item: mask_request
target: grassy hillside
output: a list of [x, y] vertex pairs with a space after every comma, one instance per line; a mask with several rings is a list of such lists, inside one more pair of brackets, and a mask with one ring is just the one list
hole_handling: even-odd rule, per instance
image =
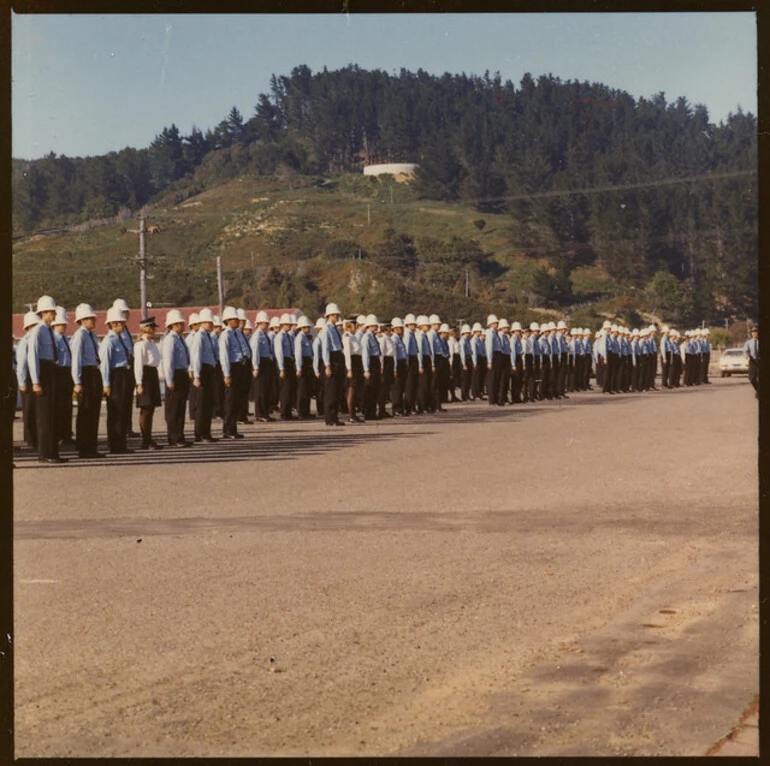
[[[328, 299], [338, 301], [346, 312], [367, 309], [386, 316], [411, 310], [441, 311], [449, 318], [480, 318], [491, 309], [521, 320], [573, 313], [585, 323], [598, 324], [598, 312], [618, 309], [611, 301], [625, 291], [596, 265], [582, 266], [571, 272], [573, 306], [545, 312], [533, 287], [538, 271], [549, 270], [545, 248], [530, 247], [528, 255], [520, 243], [538, 241], [537, 228], [526, 228], [508, 214], [480, 214], [474, 207], [417, 199], [410, 184], [355, 175], [342, 175], [329, 178], [297, 178], [290, 185], [270, 177], [242, 177], [189, 196], [192, 188], [179, 186], [148, 211], [148, 224], [160, 226], [160, 233], [147, 235], [147, 252], [153, 258], [148, 293], [153, 306], [209, 304], [217, 303], [216, 256], [222, 255], [227, 301], [251, 310], [264, 305], [297, 305], [314, 315]], [[13, 311], [18, 312], [45, 292], [70, 309], [83, 300], [104, 308], [118, 295], [136, 307], [139, 302], [138, 268], [132, 259], [138, 252], [138, 236], [120, 228], [138, 229], [137, 220], [130, 219], [84, 230], [17, 240], [13, 249]], [[464, 298], [466, 264], [469, 271], [471, 298]], [[638, 308], [632, 297], [625, 295], [624, 312]], [[472, 252], [475, 261], [463, 264], [464, 252]]]

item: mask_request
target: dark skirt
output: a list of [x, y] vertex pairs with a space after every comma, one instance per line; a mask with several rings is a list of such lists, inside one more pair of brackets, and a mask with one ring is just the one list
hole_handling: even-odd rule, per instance
[[364, 386], [364, 372], [362, 360], [362, 356], [358, 354], [351, 354], [351, 366], [353, 377], [348, 379], [346, 374], [347, 389], [353, 387], [356, 392], [362, 391]]
[[144, 365], [143, 370], [143, 394], [137, 394], [136, 401], [137, 408], [144, 408], [157, 407], [161, 406], [161, 396], [158, 373], [158, 368]]

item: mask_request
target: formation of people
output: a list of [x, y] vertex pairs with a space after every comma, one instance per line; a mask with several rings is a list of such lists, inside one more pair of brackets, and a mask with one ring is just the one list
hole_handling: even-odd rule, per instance
[[[411, 314], [382, 322], [373, 314], [344, 317], [337, 303], [328, 303], [324, 316], [316, 320], [287, 314], [271, 319], [265, 311], [257, 311], [252, 324], [243, 309], [226, 306], [220, 317], [206, 308], [186, 319], [176, 308], [166, 313], [162, 338], [158, 338], [155, 318], [142, 319], [136, 342], [126, 327], [131, 310], [123, 299], [116, 299], [106, 316], [107, 332], [100, 341], [95, 333], [96, 313], [84, 302], [75, 309], [76, 330], [70, 338], [68, 313], [47, 295], [24, 318], [25, 334], [15, 349], [14, 367], [22, 398], [25, 443], [46, 463], [65, 462], [58, 452], [61, 444], [75, 444], [80, 459], [102, 457], [97, 448], [101, 401], [106, 400], [107, 438], [110, 454], [129, 454], [128, 438], [141, 438], [140, 449], [163, 449], [153, 437], [154, 410], [163, 404], [168, 447], [187, 448], [198, 442], [243, 439], [240, 424], [249, 424], [251, 400], [257, 422], [323, 417], [327, 426], [443, 412], [448, 402], [486, 401], [489, 406], [519, 405], [543, 400], [566, 399], [574, 392], [592, 390], [592, 377], [605, 394], [655, 390], [659, 358], [662, 387], [707, 385], [711, 349], [708, 329], [680, 332], [667, 326], [630, 329], [607, 321], [597, 333], [585, 328], [569, 328], [564, 321], [522, 325], [490, 314], [482, 323], [452, 328], [437, 315]], [[132, 432], [133, 408], [139, 409], [139, 433]], [[186, 413], [193, 426], [193, 441], [185, 436]], [[221, 433], [212, 434], [213, 420], [221, 419]], [[78, 403], [73, 434], [73, 393]]]

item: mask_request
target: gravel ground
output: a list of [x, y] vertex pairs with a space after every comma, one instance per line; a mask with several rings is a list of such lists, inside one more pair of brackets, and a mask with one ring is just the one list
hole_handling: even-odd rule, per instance
[[497, 408], [480, 403], [449, 405], [447, 414], [328, 429], [320, 421], [244, 427], [244, 441], [40, 467], [27, 452], [14, 458], [16, 757], [359, 755], [701, 755], [733, 728], [758, 691], [758, 574], [757, 403], [746, 380], [716, 380], [708, 387], [610, 397], [594, 393], [574, 394], [569, 401]]

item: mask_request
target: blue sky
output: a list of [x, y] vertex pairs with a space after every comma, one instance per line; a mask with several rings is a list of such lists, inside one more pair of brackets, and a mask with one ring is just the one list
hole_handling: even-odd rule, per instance
[[286, 74], [303, 62], [314, 71], [356, 63], [362, 68], [392, 71], [422, 69], [435, 74], [499, 72], [517, 86], [525, 72], [603, 83], [645, 98], [664, 90], [668, 102], [684, 95], [691, 103], [705, 103], [712, 121], [717, 123], [739, 108], [756, 113], [756, 21], [753, 13], [621, 13], [615, 14], [245, 15], [12, 15], [12, 101], [13, 157], [32, 159], [52, 151], [71, 156], [95, 155], [129, 146], [143, 148], [165, 127], [175, 123], [186, 134], [194, 124], [203, 129], [216, 125], [235, 104], [246, 118], [251, 117], [259, 94], [268, 91], [270, 74]]

